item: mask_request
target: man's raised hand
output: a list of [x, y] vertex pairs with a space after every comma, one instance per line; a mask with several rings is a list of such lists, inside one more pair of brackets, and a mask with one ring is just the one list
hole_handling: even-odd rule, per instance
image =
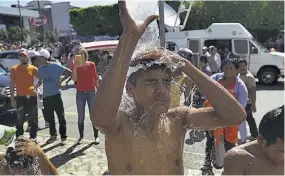
[[152, 15], [148, 16], [142, 24], [136, 24], [136, 23], [129, 13], [129, 12], [126, 6], [126, 2], [125, 0], [123, 1], [118, 1], [118, 3], [120, 11], [120, 17], [123, 28], [125, 34], [128, 34], [138, 39], [142, 36], [148, 25], [153, 21], [159, 17], [156, 15]]

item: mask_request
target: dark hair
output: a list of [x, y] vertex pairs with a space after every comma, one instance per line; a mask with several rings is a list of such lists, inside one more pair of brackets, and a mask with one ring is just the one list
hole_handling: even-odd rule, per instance
[[224, 62], [224, 66], [227, 64], [233, 64], [236, 69], [238, 69], [239, 68], [238, 61], [236, 58], [228, 58], [230, 59], [226, 59]]
[[200, 58], [200, 62], [202, 62], [206, 64], [208, 63], [207, 57], [204, 55], [203, 54]]
[[31, 61], [34, 66], [34, 62], [38, 59], [36, 58], [38, 57], [34, 56], [32, 58], [31, 56]]
[[238, 65], [239, 64], [245, 63], [247, 66], [247, 61], [244, 59], [239, 59], [238, 61]]
[[268, 145], [275, 144], [277, 138], [281, 138], [283, 141], [284, 137], [284, 105], [281, 105], [283, 106], [274, 109], [266, 113], [263, 117], [259, 125], [259, 134], [266, 140]]
[[131, 69], [133, 67], [140, 66], [140, 68], [132, 73], [131, 74], [128, 78], [128, 83], [132, 84], [134, 86], [136, 85], [136, 81], [139, 76], [141, 76], [141, 74], [146, 72], [150, 70], [154, 70], [159, 69], [165, 70], [166, 72], [170, 74], [171, 72], [169, 68], [167, 68], [166, 64], [155, 60], [156, 59], [140, 59], [142, 60], [132, 61], [130, 64]]

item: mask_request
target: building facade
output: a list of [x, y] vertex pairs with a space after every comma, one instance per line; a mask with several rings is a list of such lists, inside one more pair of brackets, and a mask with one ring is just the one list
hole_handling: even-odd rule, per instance
[[[35, 18], [39, 17], [39, 15], [38, 11], [30, 10], [20, 7], [20, 12], [18, 7], [6, 7], [0, 6], [0, 21], [1, 29], [8, 29], [9, 27], [16, 26], [21, 26], [25, 29], [28, 30], [30, 29], [29, 20], [31, 18]], [[21, 21], [22, 19], [22, 23], [21, 25]]]

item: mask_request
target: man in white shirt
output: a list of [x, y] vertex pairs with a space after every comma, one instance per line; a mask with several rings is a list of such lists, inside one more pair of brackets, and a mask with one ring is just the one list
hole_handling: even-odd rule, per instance
[[208, 58], [207, 56], [208, 62], [208, 63], [211, 69], [213, 74], [216, 73], [220, 72], [221, 62], [221, 58], [219, 54], [217, 52], [217, 48], [214, 46], [210, 46], [209, 49], [211, 55]]
[[247, 66], [247, 61], [244, 59], [240, 59], [239, 62], [239, 75], [240, 79], [242, 79], [246, 86], [248, 90], [248, 103], [246, 107], [247, 117], [247, 119], [246, 119], [250, 128], [250, 131], [251, 135], [249, 138], [250, 140], [254, 140], [257, 138], [258, 134], [257, 126], [255, 120], [253, 116], [253, 112], [256, 112], [256, 82], [254, 76], [248, 71]]

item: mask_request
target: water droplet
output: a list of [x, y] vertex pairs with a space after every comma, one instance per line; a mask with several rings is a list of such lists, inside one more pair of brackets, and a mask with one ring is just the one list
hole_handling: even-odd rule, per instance
[[252, 165], [252, 162], [248, 163], [251, 165]]

